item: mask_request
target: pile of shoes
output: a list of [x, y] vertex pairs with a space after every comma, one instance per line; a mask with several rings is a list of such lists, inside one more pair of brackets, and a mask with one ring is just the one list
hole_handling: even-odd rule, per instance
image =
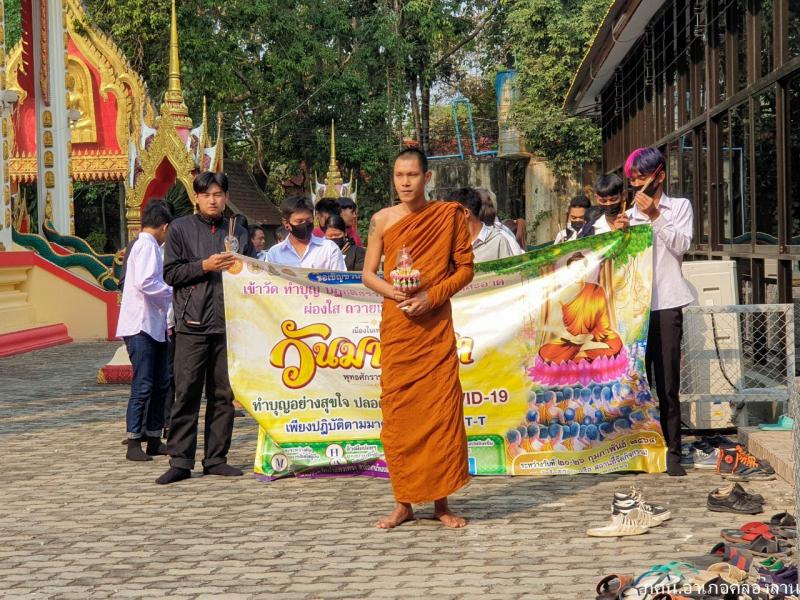
[[615, 537], [641, 535], [671, 518], [671, 512], [667, 508], [647, 502], [643, 497], [640, 491], [632, 487], [630, 493], [615, 492], [612, 502], [611, 511], [611, 522], [603, 527], [587, 529], [587, 535], [593, 537]]
[[763, 512], [764, 497], [759, 494], [750, 493], [738, 483], [733, 483], [726, 486], [712, 490], [708, 495], [707, 500], [707, 509], [714, 512], [728, 512], [738, 514], [759, 514]]
[[706, 436], [694, 441], [682, 444], [681, 451], [682, 455], [681, 460], [681, 465], [685, 468], [693, 468], [709, 470], [716, 469], [721, 448], [731, 448], [736, 446], [736, 442], [724, 436]]
[[596, 600], [787, 600], [800, 594], [796, 561], [792, 556], [793, 544], [796, 539], [796, 521], [789, 513], [779, 513], [766, 522], [747, 523], [738, 529], [724, 529], [721, 536], [727, 541], [716, 544], [708, 554], [689, 559], [685, 562], [671, 562], [654, 566], [637, 576], [625, 574], [606, 575], [596, 586]]

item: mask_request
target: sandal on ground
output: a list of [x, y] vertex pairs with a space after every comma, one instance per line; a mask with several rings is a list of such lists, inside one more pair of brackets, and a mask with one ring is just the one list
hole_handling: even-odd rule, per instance
[[759, 427], [761, 430], [770, 431], [791, 431], [794, 426], [794, 422], [792, 418], [787, 415], [781, 415], [776, 423], [772, 424], [760, 424]]
[[749, 544], [734, 544], [735, 547], [748, 552], [755, 556], [785, 555], [792, 547], [784, 541], [773, 539], [768, 539], [763, 536], [759, 536]]
[[654, 594], [660, 592], [677, 588], [682, 584], [682, 577], [672, 572], [659, 572], [647, 571], [639, 576], [630, 584], [621, 590], [619, 597], [620, 600], [650, 600]]
[[749, 552], [726, 543], [720, 542], [713, 547], [707, 555], [692, 558], [688, 561], [700, 568], [707, 568], [719, 562], [726, 562], [744, 571], [749, 571], [752, 564], [752, 556]]
[[633, 581], [633, 576], [612, 574], [605, 577], [596, 585], [596, 600], [617, 600], [622, 589]]
[[773, 515], [770, 519], [769, 524], [774, 526], [791, 527], [796, 527], [797, 523], [795, 517], [791, 514], [787, 512], [783, 512]]
[[772, 556], [761, 562], [759, 566], [759, 570], [766, 570], [772, 573], [780, 570], [784, 568], [784, 563], [780, 557]]
[[770, 525], [762, 522], [751, 522], [743, 525], [737, 529], [723, 529], [720, 536], [725, 540], [734, 543], [752, 542], [761, 535], [769, 540], [774, 539], [774, 535], [770, 530]]

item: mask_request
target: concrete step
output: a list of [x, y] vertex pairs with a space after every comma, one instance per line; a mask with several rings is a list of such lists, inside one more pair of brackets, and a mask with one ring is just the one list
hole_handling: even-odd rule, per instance
[[774, 468], [778, 476], [793, 485], [793, 431], [767, 431], [761, 430], [757, 427], [743, 427], [738, 430], [739, 440], [751, 453], [760, 459], [768, 461]]

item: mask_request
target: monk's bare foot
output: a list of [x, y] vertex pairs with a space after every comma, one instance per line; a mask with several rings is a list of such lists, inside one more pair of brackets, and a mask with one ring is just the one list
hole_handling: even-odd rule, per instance
[[410, 504], [397, 503], [391, 514], [378, 520], [375, 525], [377, 528], [384, 529], [392, 529], [400, 525], [405, 522], [410, 521], [414, 519], [413, 511]]
[[464, 528], [467, 524], [466, 519], [458, 516], [451, 512], [449, 508], [447, 498], [436, 500], [434, 510], [434, 519], [439, 520], [446, 528]]
[[439, 520], [446, 528], [464, 528], [467, 524], [467, 520], [452, 513], [449, 511], [444, 513], [434, 513], [434, 519]]

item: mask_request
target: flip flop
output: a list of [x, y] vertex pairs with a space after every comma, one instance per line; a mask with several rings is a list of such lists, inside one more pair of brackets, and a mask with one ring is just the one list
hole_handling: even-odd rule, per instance
[[596, 587], [596, 591], [597, 595], [596, 600], [617, 600], [622, 589], [633, 581], [633, 576], [612, 574], [607, 576], [600, 580]]
[[762, 522], [751, 522], [743, 525], [737, 529], [725, 529], [721, 530], [721, 537], [727, 541], [734, 543], [751, 542], [761, 535], [767, 539], [772, 540], [774, 536], [770, 529], [770, 525]]
[[770, 519], [769, 524], [775, 526], [792, 527], [796, 527], [797, 523], [795, 517], [791, 514], [787, 512], [783, 512], [773, 515]]
[[767, 431], [791, 431], [794, 427], [794, 422], [792, 418], [786, 415], [781, 415], [776, 423], [772, 424], [760, 424], [759, 429]]
[[687, 559], [693, 564], [700, 568], [706, 568], [719, 562], [724, 562], [729, 563], [744, 571], [749, 571], [752, 564], [752, 555], [749, 553], [730, 544], [720, 542], [713, 547], [707, 555]]
[[744, 582], [748, 579], [748, 573], [728, 563], [721, 562], [708, 568], [707, 572], [720, 577], [729, 584], [736, 584]]
[[682, 577], [671, 572], [659, 572], [647, 571], [639, 576], [630, 584], [621, 590], [619, 597], [620, 600], [650, 600], [653, 594], [678, 587], [682, 582]]
[[783, 541], [774, 539], [768, 539], [760, 535], [748, 545], [735, 544], [734, 547], [745, 550], [755, 556], [785, 555], [792, 548], [789, 544]]
[[765, 560], [760, 563], [759, 569], [768, 571], [772, 573], [780, 570], [784, 568], [784, 563], [780, 558], [775, 556], [771, 556]]

